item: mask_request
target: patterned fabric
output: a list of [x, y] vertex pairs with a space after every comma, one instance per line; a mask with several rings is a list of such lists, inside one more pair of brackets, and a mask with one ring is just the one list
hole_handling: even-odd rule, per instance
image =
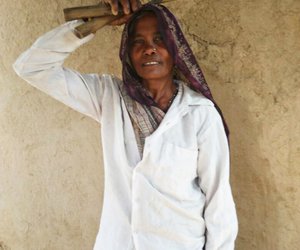
[[159, 30], [162, 35], [164, 41], [169, 52], [173, 58], [175, 66], [175, 70], [174, 78], [183, 81], [192, 89], [203, 94], [207, 98], [211, 100], [222, 117], [225, 131], [228, 137], [229, 132], [221, 111], [215, 102], [201, 70], [190, 47], [187, 42], [183, 34], [175, 17], [165, 6], [153, 4], [146, 4], [136, 12], [134, 13], [125, 26], [123, 32], [119, 55], [122, 62], [122, 77], [124, 82], [124, 86], [129, 96], [138, 102], [149, 107], [157, 105], [153, 99], [142, 86], [140, 77], [137, 74], [131, 64], [129, 56], [129, 49], [130, 45], [129, 36], [131, 26], [134, 22], [136, 18], [146, 11], [152, 11], [157, 16], [159, 25]]
[[[144, 105], [136, 101], [129, 96], [126, 89], [124, 84], [120, 82], [119, 88], [132, 122], [136, 139], [140, 155], [142, 158], [145, 138], [150, 135], [156, 130], [163, 119], [165, 115], [165, 112], [159, 108], [155, 106], [150, 106]], [[176, 96], [173, 100], [176, 98], [181, 98], [183, 92], [183, 88], [181, 82], [175, 81], [178, 86], [178, 90]]]

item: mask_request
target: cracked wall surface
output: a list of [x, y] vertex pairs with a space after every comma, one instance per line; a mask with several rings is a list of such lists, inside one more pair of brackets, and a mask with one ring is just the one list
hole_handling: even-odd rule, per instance
[[[231, 131], [231, 182], [239, 219], [239, 234], [236, 245], [237, 250], [297, 250], [300, 244], [300, 168], [300, 109], [300, 0], [253, 0], [249, 1], [235, 0], [177, 0], [167, 5], [178, 18], [216, 99], [223, 111]], [[11, 65], [20, 53], [30, 46], [38, 36], [64, 22], [62, 8], [93, 4], [99, 1], [85, 0], [55, 0], [49, 1], [19, 0], [1, 1], [0, 10], [0, 183], [0, 250], [58, 249], [66, 250], [92, 249], [98, 228], [101, 209], [103, 185], [103, 165], [98, 124], [52, 99], [27, 84], [16, 76]], [[107, 72], [120, 75], [120, 65], [118, 57], [118, 49], [122, 27], [104, 27], [93, 40], [76, 51], [68, 58], [66, 65], [82, 72]]]

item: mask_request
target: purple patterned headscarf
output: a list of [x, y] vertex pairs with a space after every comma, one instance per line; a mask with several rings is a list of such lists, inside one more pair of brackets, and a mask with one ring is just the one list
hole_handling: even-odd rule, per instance
[[135, 12], [126, 24], [123, 31], [119, 55], [122, 62], [122, 76], [125, 87], [130, 97], [142, 104], [147, 106], [156, 105], [155, 101], [147, 93], [141, 84], [141, 79], [137, 74], [131, 64], [129, 56], [130, 44], [129, 34], [136, 19], [138, 17], [145, 12], [153, 12], [156, 16], [158, 20], [160, 32], [168, 50], [174, 61], [175, 73], [174, 78], [183, 81], [194, 91], [202, 93], [205, 97], [209, 99], [214, 103], [215, 107], [220, 114], [222, 118], [226, 134], [229, 135], [229, 131], [221, 111], [217, 104], [215, 102], [202, 72], [190, 47], [184, 36], [174, 15], [163, 5], [149, 4], [144, 4], [139, 10]]

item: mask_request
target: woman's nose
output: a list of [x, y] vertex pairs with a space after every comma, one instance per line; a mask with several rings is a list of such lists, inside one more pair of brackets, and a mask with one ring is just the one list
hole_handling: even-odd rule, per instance
[[145, 43], [144, 54], [147, 55], [151, 55], [156, 53], [157, 51], [156, 47], [154, 43], [147, 43], [146, 45]]

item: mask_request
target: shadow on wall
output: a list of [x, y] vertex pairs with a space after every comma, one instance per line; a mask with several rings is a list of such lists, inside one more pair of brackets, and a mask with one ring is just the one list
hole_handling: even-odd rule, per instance
[[7, 247], [4, 243], [5, 242], [1, 242], [0, 240], [0, 250], [9, 250], [11, 249]]
[[[281, 223], [280, 219], [282, 211], [278, 201], [281, 197], [279, 191], [278, 181], [274, 170], [275, 166], [272, 160], [272, 152], [264, 145], [268, 145], [268, 140], [265, 129], [272, 129], [270, 122], [273, 115], [267, 108], [272, 105], [272, 98], [270, 98], [270, 85], [274, 86], [277, 82], [269, 80], [266, 76], [272, 73], [270, 67], [265, 67], [266, 63], [272, 63], [272, 59], [266, 55], [264, 60], [260, 60], [264, 52], [257, 49], [264, 46], [265, 36], [269, 29], [269, 18], [273, 18], [265, 2], [254, 4], [242, 4], [237, 1], [227, 1], [223, 4], [217, 1], [195, 1], [194, 2], [198, 9], [190, 8], [182, 19], [184, 31], [201, 66], [215, 99], [222, 109], [230, 130], [231, 158], [231, 182], [239, 219], [239, 233], [236, 245], [236, 250], [274, 250], [281, 249], [288, 241], [284, 239], [280, 230]], [[265, 30], [260, 28], [264, 20]], [[268, 14], [271, 16], [265, 16], [261, 13]], [[285, 249], [289, 249], [288, 243]]]
[[[230, 122], [231, 134], [231, 181], [237, 209], [239, 222], [239, 233], [236, 245], [236, 250], [255, 249], [268, 249], [273, 250], [277, 249], [276, 242], [281, 236], [276, 229], [279, 225], [278, 216], [280, 212], [277, 205], [275, 184], [272, 175], [270, 162], [260, 152], [259, 138], [262, 133], [262, 127], [259, 123], [253, 122], [253, 118], [247, 103], [238, 96], [233, 95], [224, 91], [224, 96], [228, 97], [232, 96], [230, 111], [232, 117], [227, 117]], [[269, 239], [270, 232], [273, 237], [271, 242]]]

